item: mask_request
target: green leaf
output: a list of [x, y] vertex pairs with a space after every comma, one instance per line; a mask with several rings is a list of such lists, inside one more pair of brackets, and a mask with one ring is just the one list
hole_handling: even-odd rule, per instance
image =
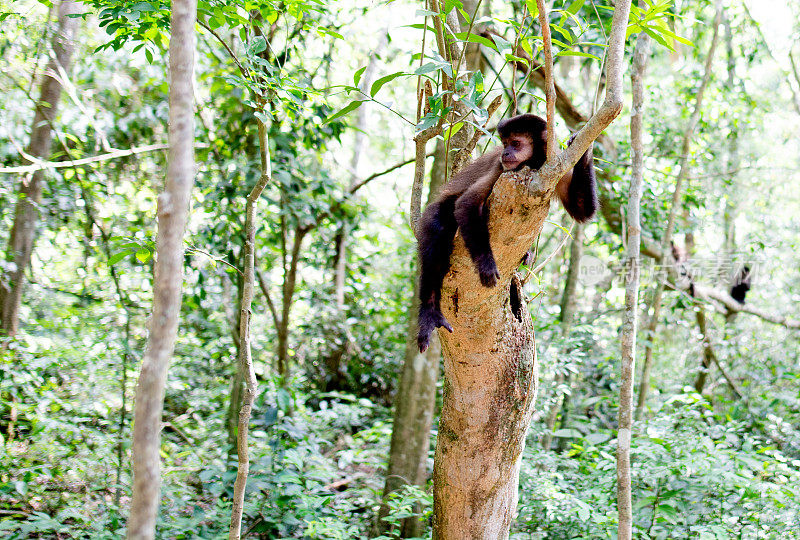
[[538, 5], [536, 1], [537, 0], [526, 0], [526, 4], [530, 15], [533, 19], [537, 19], [538, 17]]
[[347, 114], [361, 106], [361, 104], [366, 100], [358, 99], [354, 100], [344, 107], [335, 113], [329, 116], [324, 120], [323, 124], [326, 124], [338, 118]]
[[671, 44], [665, 40], [662, 36], [654, 31], [648, 27], [644, 27], [644, 32], [646, 33], [658, 43], [666, 48], [670, 50], [674, 50]]
[[138, 260], [142, 263], [146, 263], [151, 257], [151, 253], [149, 250], [145, 249], [140, 249], [142, 250], [137, 251], [135, 255]]
[[585, 437], [586, 441], [592, 444], [598, 444], [603, 443], [610, 439], [611, 439], [611, 435], [607, 433], [591, 433]]
[[416, 24], [405, 25], [402, 27], [418, 29], [420, 30], [425, 29], [430, 32], [435, 33], [435, 29], [430, 25], [421, 23], [414, 23]]
[[248, 53], [253, 55], [258, 54], [266, 50], [267, 46], [266, 39], [262, 36], [257, 36], [250, 44], [248, 48]]
[[463, 4], [461, 0], [445, 0], [443, 8], [441, 12], [442, 17], [446, 16], [452, 9], [457, 8], [463, 8]]
[[521, 63], [524, 65], [528, 66], [530, 64], [529, 63], [528, 59], [521, 57], [509, 53], [504, 56], [506, 62], [516, 61]]
[[417, 68], [413, 73], [416, 75], [423, 75], [440, 69], [440, 66], [432, 62], [423, 65]]
[[600, 58], [592, 54], [579, 51], [571, 50], [563, 50], [556, 54], [556, 56], [572, 56], [590, 58], [595, 60], [600, 61]]
[[566, 11], [574, 15], [578, 12], [585, 2], [585, 0], [574, 0], [566, 9]]
[[113, 266], [115, 265], [128, 255], [132, 251], [126, 250], [117, 253], [111, 256], [108, 260], [108, 265]]
[[373, 98], [381, 88], [386, 84], [392, 80], [407, 73], [401, 71], [379, 78], [371, 85], [370, 94]]
[[459, 122], [448, 127], [443, 136], [445, 141], [449, 140], [449, 139], [460, 131], [464, 124], [463, 122]]
[[321, 36], [328, 35], [337, 39], [345, 39], [339, 32], [326, 27], [322, 27], [317, 29], [317, 33]]
[[367, 66], [364, 66], [360, 68], [354, 73], [353, 79], [353, 83], [355, 87], [358, 87], [362, 76]]
[[418, 133], [433, 126], [436, 125], [439, 120], [439, 117], [431, 113], [429, 113], [423, 117], [420, 122], [415, 128]]
[[464, 32], [458, 32], [454, 34], [457, 39], [463, 40], [472, 43], [478, 43], [484, 45], [493, 49], [497, 51], [497, 45], [489, 39], [485, 37], [478, 35], [470, 33]]
[[138, 2], [132, 6], [130, 10], [141, 12], [153, 12], [158, 10], [151, 4], [147, 2]]
[[581, 433], [577, 430], [572, 428], [566, 428], [564, 429], [560, 429], [554, 432], [553, 435], [554, 437], [565, 438], [576, 438], [581, 437]]
[[494, 49], [498, 51], [498, 52], [508, 50], [512, 50], [512, 43], [499, 36], [495, 34], [491, 34], [491, 37], [495, 45]]

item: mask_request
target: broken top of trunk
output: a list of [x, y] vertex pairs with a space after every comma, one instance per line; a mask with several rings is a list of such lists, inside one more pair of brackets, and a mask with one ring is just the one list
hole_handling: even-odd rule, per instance
[[[455, 330], [452, 334], [442, 330], [440, 336], [445, 344], [461, 348], [481, 345], [480, 349], [491, 350], [494, 346], [498, 331], [494, 322], [499, 320], [502, 309], [509, 309], [511, 277], [539, 233], [549, 210], [552, 190], [544, 186], [540, 176], [526, 167], [519, 171], [503, 173], [498, 180], [488, 201], [489, 225], [492, 250], [501, 276], [496, 287], [488, 288], [481, 285], [475, 268], [460, 234], [456, 236], [450, 271], [445, 278], [442, 289], [442, 311]], [[497, 287], [506, 288], [506, 293], [498, 294]]]

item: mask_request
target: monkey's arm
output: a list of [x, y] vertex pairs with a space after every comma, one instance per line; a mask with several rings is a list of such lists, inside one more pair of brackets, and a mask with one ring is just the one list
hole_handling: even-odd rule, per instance
[[[594, 170], [592, 148], [590, 147], [579, 160], [571, 171], [567, 172], [559, 181], [556, 187], [556, 192], [568, 213], [578, 222], [585, 222], [593, 217], [598, 207], [596, 179]], [[569, 142], [572, 143], [572, 137]]]
[[419, 313], [418, 346], [420, 351], [424, 352], [429, 344], [430, 335], [436, 327], [442, 326], [452, 333], [452, 328], [442, 314], [440, 306], [442, 282], [450, 267], [450, 258], [453, 248], [453, 241], [457, 226], [452, 213], [456, 197], [448, 197], [433, 202], [425, 210], [419, 222], [418, 245], [420, 269], [419, 296], [420, 300]]
[[457, 199], [455, 205], [455, 218], [464, 241], [478, 272], [482, 285], [493, 288], [500, 276], [491, 248], [488, 227], [488, 209], [486, 205], [486, 201], [502, 169], [499, 165], [489, 170]]

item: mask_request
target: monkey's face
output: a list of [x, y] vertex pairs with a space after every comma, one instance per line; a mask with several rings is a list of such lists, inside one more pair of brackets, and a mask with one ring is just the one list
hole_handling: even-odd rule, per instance
[[502, 140], [504, 146], [501, 159], [502, 166], [505, 171], [514, 170], [520, 167], [533, 156], [533, 145], [530, 136], [526, 134], [513, 134]]

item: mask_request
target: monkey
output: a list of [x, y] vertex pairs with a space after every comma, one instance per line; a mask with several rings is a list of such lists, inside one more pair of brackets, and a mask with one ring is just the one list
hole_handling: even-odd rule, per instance
[[751, 268], [745, 264], [739, 271], [734, 279], [730, 292], [731, 297], [739, 303], [741, 304], [745, 304], [745, 297], [751, 286]]
[[[501, 172], [518, 170], [525, 166], [538, 170], [546, 162], [546, 120], [532, 114], [524, 114], [501, 121], [496, 128], [503, 145], [483, 155], [465, 167], [446, 184], [436, 199], [425, 210], [418, 224], [418, 252], [420, 264], [418, 332], [417, 343], [421, 353], [428, 348], [431, 332], [441, 326], [451, 333], [453, 329], [441, 312], [441, 286], [449, 268], [455, 234], [459, 229], [478, 274], [481, 285], [494, 288], [500, 277], [490, 244], [487, 200]], [[594, 216], [598, 206], [597, 190], [591, 146], [571, 170], [560, 179], [555, 190], [568, 213], [578, 222], [586, 222]]]
[[689, 255], [686, 247], [677, 245], [674, 241], [670, 240], [671, 251], [678, 276], [677, 282], [678, 286], [686, 289], [689, 295], [693, 298], [695, 297], [694, 274], [689, 259]]

